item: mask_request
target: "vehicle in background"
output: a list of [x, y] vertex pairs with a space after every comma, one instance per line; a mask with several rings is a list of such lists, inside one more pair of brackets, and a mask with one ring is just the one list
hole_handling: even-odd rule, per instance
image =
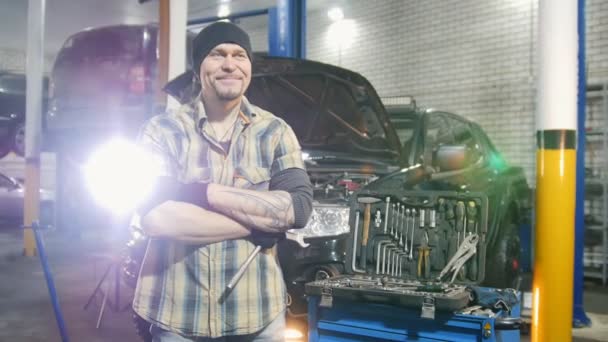
[[[0, 158], [2, 158], [12, 151], [19, 156], [24, 156], [25, 152], [25, 128], [26, 106], [26, 75], [19, 73], [4, 71], [0, 71]], [[43, 83], [43, 109], [42, 113], [46, 112], [48, 82], [48, 78], [45, 77]], [[43, 126], [45, 123], [43, 116]]]
[[[24, 185], [22, 181], [4, 174], [0, 172], [0, 220], [1, 224], [20, 225], [23, 223], [24, 204]], [[54, 225], [54, 193], [45, 189], [40, 189], [40, 221], [42, 225]]]
[[47, 115], [48, 127], [47, 134], [56, 145], [59, 152], [68, 151], [71, 157], [79, 161], [90, 150], [91, 146], [114, 135], [134, 136], [143, 122], [154, 113], [155, 88], [157, 73], [157, 39], [158, 27], [154, 25], [117, 25], [84, 30], [69, 37], [58, 53], [51, 72], [49, 109]]

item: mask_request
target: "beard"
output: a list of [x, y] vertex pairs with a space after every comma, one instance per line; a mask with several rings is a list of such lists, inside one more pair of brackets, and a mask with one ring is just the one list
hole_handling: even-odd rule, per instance
[[224, 101], [231, 101], [236, 99], [240, 97], [244, 92], [244, 83], [239, 86], [233, 85], [235, 86], [226, 86], [213, 82], [212, 87], [218, 99]]

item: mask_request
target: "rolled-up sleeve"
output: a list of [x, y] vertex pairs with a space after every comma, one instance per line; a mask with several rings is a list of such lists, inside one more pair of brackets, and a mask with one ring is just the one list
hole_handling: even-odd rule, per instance
[[274, 153], [274, 157], [271, 169], [271, 176], [281, 171], [292, 168], [306, 169], [302, 157], [301, 147], [293, 130], [287, 124], [283, 124], [279, 138]]

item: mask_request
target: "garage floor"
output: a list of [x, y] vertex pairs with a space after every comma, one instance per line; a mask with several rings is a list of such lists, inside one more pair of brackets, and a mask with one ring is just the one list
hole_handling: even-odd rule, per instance
[[[108, 257], [113, 249], [123, 247], [110, 232], [93, 232], [83, 233], [77, 238], [55, 231], [45, 233], [46, 249], [53, 273], [69, 335], [72, 341], [139, 341], [132, 326], [130, 311], [116, 313], [106, 309], [100, 329], [95, 328], [101, 300], [101, 296], [85, 311], [83, 307], [109, 263]], [[60, 341], [59, 335], [49, 298], [39, 259], [21, 257], [22, 245], [22, 233], [18, 229], [5, 227], [0, 229], [0, 341], [18, 341], [22, 342], [45, 341]], [[608, 336], [608, 289], [588, 282], [585, 294], [585, 303], [587, 311], [594, 323], [592, 328], [574, 330], [575, 341], [606, 341]], [[124, 287], [121, 290], [121, 306], [126, 305], [124, 298], [131, 298], [130, 288]], [[522, 336], [522, 341], [528, 341], [530, 336]]]

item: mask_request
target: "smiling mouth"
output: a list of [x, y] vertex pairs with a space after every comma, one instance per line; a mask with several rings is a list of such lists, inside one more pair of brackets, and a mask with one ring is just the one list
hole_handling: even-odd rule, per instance
[[222, 81], [226, 80], [231, 81], [241, 80], [241, 78], [239, 77], [220, 77], [216, 79]]

